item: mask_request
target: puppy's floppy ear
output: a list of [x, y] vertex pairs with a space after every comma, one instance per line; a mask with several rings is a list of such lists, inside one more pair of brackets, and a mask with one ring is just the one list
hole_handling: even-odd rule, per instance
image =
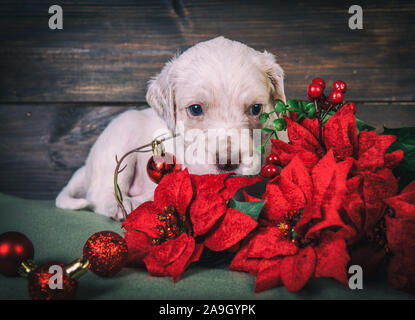
[[166, 64], [162, 70], [157, 76], [150, 80], [146, 95], [146, 99], [148, 103], [156, 112], [163, 120], [165, 120], [167, 125], [170, 130], [174, 131], [175, 125], [175, 103], [174, 98], [173, 85], [171, 79], [171, 71], [174, 60], [171, 60]]
[[279, 99], [285, 102], [286, 100], [284, 90], [284, 72], [280, 65], [278, 64], [274, 55], [266, 51], [262, 52], [264, 53], [260, 53], [259, 59], [261, 68], [265, 72], [269, 79], [271, 84], [272, 92], [274, 99]]

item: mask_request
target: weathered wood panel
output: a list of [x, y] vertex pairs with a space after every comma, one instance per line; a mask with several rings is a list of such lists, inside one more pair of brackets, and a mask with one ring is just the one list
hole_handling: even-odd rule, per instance
[[286, 81], [287, 95], [296, 98], [303, 98], [308, 80], [317, 75], [332, 81], [339, 78], [349, 82], [351, 89], [348, 99], [371, 101], [411, 101], [415, 99], [415, 23], [415, 1], [359, 1], [364, 11], [364, 29], [352, 31], [348, 27], [348, 3], [329, 1], [270, 1], [168, 0], [70, 1], [60, 2], [64, 12], [64, 30], [48, 30], [48, 7], [54, 2], [43, 0], [3, 0], [0, 4], [0, 102], [114, 102], [143, 103], [146, 87], [146, 81], [158, 72], [166, 61], [178, 50], [182, 50], [200, 41], [221, 35], [244, 42], [260, 50], [267, 50], [276, 54], [287, 75]]
[[[67, 182], [73, 172], [84, 163], [90, 148], [107, 124], [119, 113], [131, 107], [107, 106], [77, 106], [68, 104], [44, 106], [36, 105], [7, 105], [0, 108], [0, 192], [36, 199], [53, 199]], [[380, 129], [384, 125], [390, 127], [415, 126], [415, 105], [377, 103], [359, 103], [357, 116]]]

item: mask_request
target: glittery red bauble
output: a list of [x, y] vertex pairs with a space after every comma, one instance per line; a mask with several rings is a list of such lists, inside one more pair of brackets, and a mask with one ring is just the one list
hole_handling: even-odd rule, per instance
[[[29, 294], [31, 299], [36, 300], [70, 300], [75, 298], [78, 282], [77, 280], [71, 278], [65, 271], [64, 267], [64, 263], [57, 261], [50, 261], [45, 263], [44, 263], [34, 269], [28, 276], [28, 288]], [[49, 273], [49, 268], [53, 265], [57, 265], [61, 266], [63, 271], [62, 276], [62, 289], [56, 288], [52, 289], [50, 285], [50, 278], [56, 274], [55, 272]], [[51, 280], [54, 282], [54, 279]]]
[[176, 170], [180, 170], [180, 165], [176, 163], [176, 157], [169, 153], [165, 153], [161, 155], [153, 155], [149, 160], [147, 164], [147, 173], [149, 177], [154, 183], [158, 184], [161, 180], [165, 174], [170, 173]]
[[90, 264], [90, 270], [100, 276], [107, 277], [111, 277], [118, 273], [125, 265], [128, 257], [128, 250], [126, 241], [117, 233], [110, 231], [102, 231], [94, 234], [88, 239], [83, 248], [83, 257], [89, 260]]
[[7, 276], [14, 276], [18, 275], [17, 270], [21, 263], [29, 259], [33, 259], [34, 255], [34, 248], [32, 243], [26, 236], [21, 233], [17, 232], [8, 232], [0, 235], [0, 273]]

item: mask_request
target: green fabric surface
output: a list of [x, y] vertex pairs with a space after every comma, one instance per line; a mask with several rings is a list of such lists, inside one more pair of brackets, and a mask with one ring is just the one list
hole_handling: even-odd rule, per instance
[[[226, 270], [229, 264], [220, 264], [213, 267], [200, 266], [196, 264], [190, 267], [176, 284], [169, 278], [150, 277], [144, 269], [136, 269], [126, 268], [113, 278], [101, 278], [89, 272], [81, 278], [77, 295], [77, 299], [414, 299], [415, 295], [398, 291], [389, 287], [387, 283], [385, 274], [381, 273], [374, 278], [364, 280], [364, 290], [351, 290], [332, 279], [313, 279], [299, 293], [288, 293], [284, 287], [277, 288], [258, 294], [254, 293], [255, 278], [245, 273]], [[39, 263], [48, 260], [58, 260], [69, 262], [81, 256], [84, 243], [95, 232], [105, 230], [112, 230], [123, 235], [121, 224], [105, 217], [88, 211], [71, 211], [55, 208], [54, 201], [26, 200], [0, 193], [0, 233], [11, 231], [22, 232], [32, 240], [35, 248], [35, 261]], [[7, 277], [0, 275], [0, 299], [28, 299], [27, 288], [27, 280], [19, 277]]]

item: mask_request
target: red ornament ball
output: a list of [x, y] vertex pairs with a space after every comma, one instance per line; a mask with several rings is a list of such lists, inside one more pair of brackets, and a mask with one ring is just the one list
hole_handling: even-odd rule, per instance
[[279, 163], [278, 155], [273, 153], [270, 153], [266, 158], [266, 164], [273, 164], [278, 165]]
[[18, 269], [21, 263], [34, 257], [34, 248], [32, 243], [24, 234], [17, 232], [7, 232], [0, 235], [0, 273], [7, 276], [18, 276]]
[[[70, 300], [74, 299], [77, 291], [78, 281], [72, 278], [65, 272], [64, 263], [57, 261], [50, 261], [45, 263], [44, 263], [34, 269], [28, 276], [28, 290], [30, 298], [34, 300]], [[56, 271], [49, 272], [49, 268], [54, 265], [59, 265], [62, 269], [64, 271], [62, 275], [62, 288], [57, 287], [53, 289], [50, 284], [52, 283], [56, 284]], [[51, 279], [53, 275], [55, 278]]]
[[111, 277], [118, 273], [123, 268], [127, 262], [128, 252], [127, 244], [123, 237], [112, 231], [102, 231], [94, 234], [88, 239], [83, 248], [83, 257], [89, 260], [90, 264], [90, 270], [97, 275], [104, 277]]
[[343, 102], [344, 96], [342, 92], [338, 90], [335, 90], [330, 93], [329, 99], [332, 104], [335, 105], [341, 104]]
[[321, 86], [323, 90], [325, 89], [326, 85], [325, 81], [321, 78], [317, 77], [318, 78], [315, 78], [310, 82], [313, 83], [317, 84]]
[[334, 82], [332, 87], [333, 91], [339, 91], [343, 93], [343, 94], [346, 93], [347, 87], [346, 83], [344, 81], [338, 80]]
[[176, 170], [180, 170], [180, 166], [177, 162], [175, 156], [167, 152], [160, 155], [153, 155], [149, 160], [147, 164], [147, 173], [149, 177], [154, 183], [158, 184], [166, 174], [170, 173]]
[[316, 83], [311, 83], [308, 88], [308, 97], [312, 99], [316, 99], [320, 97], [322, 95], [323, 91], [323, 90], [322, 86]]
[[273, 164], [267, 164], [261, 167], [260, 175], [264, 178], [271, 178], [275, 177], [279, 174], [279, 170], [277, 166]]

